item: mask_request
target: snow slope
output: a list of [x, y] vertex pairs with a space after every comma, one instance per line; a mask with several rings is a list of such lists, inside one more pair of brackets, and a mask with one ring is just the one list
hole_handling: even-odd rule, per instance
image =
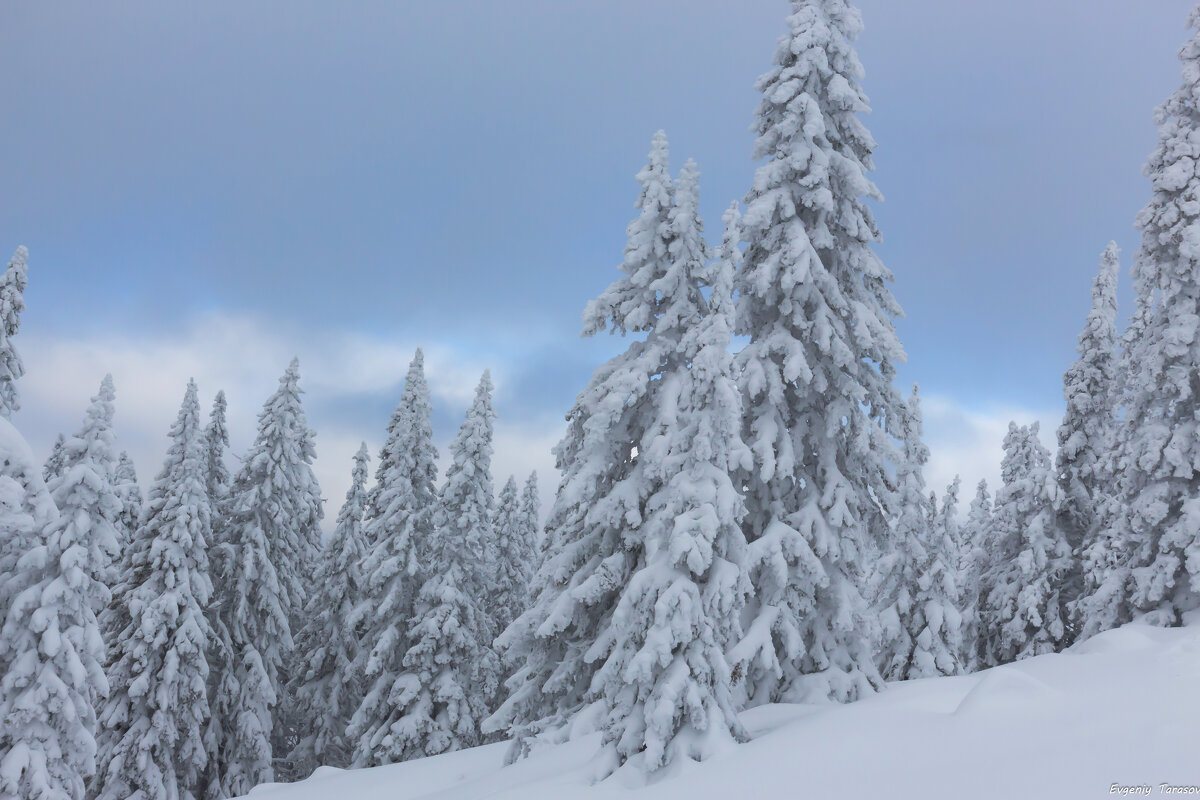
[[1193, 613], [1184, 629], [1161, 629], [1135, 623], [1095, 637], [1061, 654], [1046, 655], [968, 676], [919, 680], [892, 685], [887, 691], [848, 706], [766, 706], [743, 715], [755, 739], [703, 762], [673, 766], [670, 773], [646, 786], [627, 770], [592, 785], [589, 762], [598, 747], [597, 733], [548, 748], [512, 766], [502, 767], [505, 743], [369, 770], [347, 771], [322, 768], [305, 782], [259, 786], [249, 796], [255, 800], [478, 800], [603, 800], [627, 797], [661, 800], [810, 797], [986, 798], [1050, 797], [1062, 800], [1108, 796], [1113, 786], [1149, 785], [1158, 796], [1160, 784], [1200, 786], [1200, 613]]

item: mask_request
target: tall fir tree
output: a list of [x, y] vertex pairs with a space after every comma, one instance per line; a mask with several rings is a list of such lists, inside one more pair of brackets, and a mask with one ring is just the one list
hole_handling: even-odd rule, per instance
[[401, 399], [392, 416], [376, 470], [374, 487], [368, 496], [364, 534], [367, 548], [363, 565], [364, 597], [349, 623], [360, 632], [361, 643], [353, 672], [356, 678], [363, 681], [365, 693], [351, 720], [347, 734], [356, 748], [354, 759], [355, 766], [374, 766], [394, 761], [394, 749], [383, 743], [394, 720], [396, 682], [405, 672], [404, 659], [409, 646], [408, 632], [423, 573], [419, 557], [427, 561], [437, 496], [437, 451], [432, 441], [430, 389], [424, 375], [423, 353], [418, 349], [409, 367]]
[[121, 539], [121, 552], [123, 553], [128, 546], [140, 522], [144, 498], [138, 482], [135, 465], [127, 452], [123, 451], [119, 454], [114, 473], [114, 481], [117, 496], [121, 503], [121, 510], [118, 527]]
[[230, 712], [221, 701], [238, 695], [233, 644], [221, 603], [228, 596], [216, 588], [225, 586], [232, 569], [233, 548], [229, 540], [229, 523], [232, 479], [226, 461], [229, 444], [227, 424], [227, 400], [223, 390], [219, 390], [214, 397], [207, 423], [202, 433], [203, 465], [203, 478], [211, 512], [211, 534], [208, 541], [208, 556], [210, 573], [214, 587], [213, 600], [206, 609], [210, 630], [208, 658], [209, 668], [209, 696], [213, 701], [212, 712], [204, 733], [205, 748], [209, 755], [207, 768], [201, 780], [203, 797], [217, 800], [225, 796], [221, 786], [221, 752], [225, 726], [233, 723]]
[[[906, 662], [896, 675], [900, 680], [959, 674], [962, 670], [963, 644], [959, 586], [961, 579], [958, 569], [961, 546], [957, 516], [958, 477], [946, 489], [941, 508], [932, 521], [931, 534], [926, 547], [927, 557], [915, 587], [913, 605], [914, 609], [910, 630], [915, 632]], [[931, 495], [930, 508], [936, 505]]]
[[41, 469], [43, 480], [48, 484], [62, 474], [66, 457], [66, 446], [67, 442], [65, 434], [59, 433], [56, 438], [49, 454]]
[[588, 690], [599, 664], [588, 655], [633, 568], [632, 554], [627, 558], [622, 544], [625, 521], [596, 513], [601, 500], [635, 483], [636, 454], [659, 381], [653, 380], [667, 354], [676, 348], [653, 331], [661, 305], [675, 299], [655, 283], [669, 270], [670, 211], [674, 203], [674, 184], [668, 171], [668, 141], [661, 130], [653, 138], [648, 163], [638, 174], [637, 217], [628, 225], [620, 285], [630, 287], [623, 295], [610, 289], [585, 307], [583, 336], [592, 336], [608, 328], [611, 317], [613, 332], [647, 334], [645, 339], [632, 341], [627, 351], [599, 367], [567, 415], [568, 430], [554, 450], [561, 478], [547, 525], [548, 558], [534, 579], [535, 602], [496, 641], [507, 660], [524, 664], [506, 681], [507, 698], [485, 726], [488, 731], [508, 730], [515, 740], [510, 759], [526, 752], [535, 737], [556, 734], [586, 703], [592, 701]]
[[986, 597], [983, 580], [990, 572], [994, 554], [991, 548], [993, 537], [993, 512], [991, 499], [986, 480], [981, 480], [977, 486], [976, 496], [971, 502], [963, 530], [963, 547], [958, 569], [962, 579], [960, 584], [959, 607], [962, 613], [962, 637], [963, 641], [962, 662], [964, 671], [972, 672], [978, 669], [982, 662], [982, 651], [983, 633], [980, 628], [982, 616], [982, 604]]
[[435, 535], [428, 541], [425, 579], [416, 598], [402, 672], [393, 679], [388, 699], [390, 714], [369, 727], [352, 726], [351, 734], [359, 736], [354, 757], [354, 765], [401, 761], [472, 746], [480, 742], [478, 722], [487, 710], [489, 681], [490, 622], [483, 607], [490, 567], [485, 561], [486, 539], [491, 536], [492, 492], [490, 469], [493, 418], [490, 375], [485, 371], [467, 416], [449, 450], [451, 461], [439, 498], [434, 520]]
[[530, 473], [522, 489], [517, 512], [517, 536], [526, 555], [526, 593], [522, 601], [522, 611], [532, 599], [533, 589], [533, 576], [542, 562], [542, 536], [540, 522], [540, 503], [537, 472]]
[[992, 564], [983, 581], [987, 589], [980, 629], [984, 642], [985, 665], [994, 666], [1057, 650], [1065, 644], [1067, 610], [1060, 592], [1071, 559], [1065, 536], [1057, 529], [1055, 509], [1058, 503], [1059, 491], [1048, 452], [1038, 439], [1038, 424], [1026, 426], [1011, 423], [1004, 441], [1005, 455], [1001, 467], [1003, 487], [997, 492], [993, 523]]
[[[1113, 443], [1115, 387], [1118, 357], [1116, 324], [1117, 302], [1116, 292], [1119, 267], [1119, 249], [1113, 241], [1102, 254], [1099, 272], [1091, 285], [1092, 306], [1078, 341], [1078, 358], [1064, 374], [1065, 416], [1058, 430], [1058, 448], [1056, 468], [1061, 494], [1058, 522], [1072, 551], [1071, 565], [1062, 590], [1064, 601], [1073, 608], [1083, 593], [1082, 555], [1088, 544], [1089, 532], [1095, 530], [1096, 508], [1102, 489], [1110, 483], [1111, 476], [1105, 474], [1106, 455]], [[1076, 627], [1073, 621], [1068, 627], [1073, 634]]]
[[931, 561], [934, 535], [931, 527], [934, 513], [925, 490], [923, 471], [929, 457], [929, 451], [923, 441], [922, 418], [919, 403], [918, 388], [915, 384], [907, 405], [903, 436], [903, 456], [897, 467], [896, 481], [899, 489], [900, 514], [892, 536], [892, 546], [884, 555], [881, 567], [882, 579], [877, 583], [883, 601], [880, 615], [883, 638], [879, 661], [881, 673], [886, 680], [903, 680], [910, 676], [918, 650], [917, 638], [925, 626], [925, 611], [918, 600], [920, 582]]
[[361, 701], [361, 685], [353, 669], [359, 644], [354, 627], [349, 623], [362, 597], [362, 564], [365, 542], [363, 531], [369, 456], [365, 442], [355, 456], [352, 482], [338, 515], [335, 530], [327, 542], [314, 581], [315, 590], [308, 599], [305, 624], [296, 637], [297, 651], [302, 667], [294, 673], [290, 694], [299, 705], [299, 717], [311, 722], [288, 757], [292, 774], [300, 778], [308, 776], [318, 766], [347, 767], [353, 747], [346, 735], [349, 719]]
[[1179, 51], [1183, 75], [1182, 84], [1156, 112], [1159, 141], [1144, 170], [1151, 183], [1152, 198], [1136, 219], [1143, 240], [1134, 260], [1133, 275], [1138, 301], [1129, 329], [1122, 414], [1125, 424], [1115, 444], [1116, 490], [1102, 521], [1101, 534], [1087, 555], [1087, 596], [1083, 604], [1085, 636], [1122, 623], [1141, 613], [1149, 623], [1180, 625], [1183, 613], [1200, 606], [1200, 469], [1200, 399], [1195, 395], [1200, 378], [1200, 252], [1195, 233], [1200, 210], [1194, 199], [1200, 194], [1200, 177], [1195, 176], [1193, 145], [1200, 129], [1200, 6], [1191, 12], [1187, 23], [1196, 33]]
[[13, 337], [19, 332], [20, 317], [25, 307], [23, 295], [28, 283], [27, 272], [28, 250], [20, 245], [8, 263], [6, 270], [0, 281], [0, 416], [8, 418], [21, 407], [15, 382], [24, 375], [24, 366], [19, 353], [12, 342]]
[[234, 659], [229, 668], [230, 679], [219, 684], [213, 707], [220, 720], [219, 766], [223, 773], [215, 779], [225, 797], [243, 795], [256, 784], [274, 780], [274, 744], [284, 745], [293, 733], [294, 721], [280, 711], [294, 647], [292, 630], [299, 628], [307, 576], [320, 546], [319, 527], [322, 513], [319, 487], [310, 467], [315, 457], [314, 435], [307, 425], [300, 397], [298, 360], [293, 360], [258, 417], [258, 434], [232, 484], [225, 538], [229, 554], [228, 571], [222, 578], [219, 602], [221, 620], [228, 633]]
[[871, 247], [880, 237], [866, 200], [881, 198], [869, 175], [875, 143], [858, 116], [870, 109], [860, 84], [863, 71], [852, 43], [862, 29], [861, 15], [844, 0], [792, 0], [787, 33], [780, 41], [773, 67], [756, 82], [762, 97], [756, 116], [756, 157], [763, 159], [746, 200], [744, 265], [735, 283], [739, 294], [736, 331], [751, 341], [739, 354], [738, 367], [747, 404], [746, 440], [754, 455], [754, 466], [738, 478], [746, 486], [748, 514], [744, 525], [755, 560], [771, 562], [770, 587], [755, 586], [761, 598], [752, 628], [769, 630], [773, 653], [761, 649], [753, 662], [748, 694], [754, 702], [827, 698], [849, 701], [882, 685], [873, 657], [877, 626], [862, 593], [867, 553], [884, 548], [889, 520], [898, 512], [888, 467], [899, 460], [893, 438], [902, 435], [903, 401], [893, 383], [896, 363], [906, 358], [892, 321], [902, 312], [886, 285], [892, 278]]
[[[730, 356], [733, 256], [740, 233], [736, 209], [726, 215], [726, 241], [711, 270], [698, 211], [698, 171], [691, 161], [681, 171], [671, 204], [665, 136], [655, 138], [649, 167], [641, 173], [640, 217], [630, 225], [623, 276], [587, 308], [585, 332], [643, 330], [647, 336], [598, 371], [568, 418], [572, 426], [558, 452], [564, 476], [551, 519], [558, 549], [541, 573], [543, 584], [534, 607], [501, 637], [502, 645], [525, 656], [526, 667], [509, 682], [510, 698], [487, 725], [512, 727], [519, 739], [561, 722], [577, 702], [595, 702], [603, 732], [603, 754], [596, 764], [600, 777], [628, 762], [651, 774], [680, 758], [702, 759], [746, 734], [737, 718], [726, 650], [741, 639], [740, 615], [749, 587], [741, 519], [744, 508], [729, 472], [749, 465], [750, 454], [741, 439], [741, 403]], [[555, 687], [558, 701], [539, 718], [529, 714], [538, 688]], [[546, 654], [560, 662], [545, 664]]]
[[510, 477], [498, 497], [494, 525], [497, 543], [496, 596], [491, 605], [491, 614], [497, 632], [502, 632], [528, 605], [533, 572], [539, 564], [536, 473], [532, 473], [523, 490], [519, 492], [515, 477]]
[[61, 471], [46, 484], [61, 515], [54, 524], [61, 529], [75, 528], [71, 533], [64, 530], [49, 533], [87, 544], [87, 562], [93, 581], [99, 589], [92, 598], [93, 613], [99, 616], [111, 600], [111, 588], [117, 581], [117, 569], [122, 535], [119, 529], [122, 504], [116, 493], [115, 480], [116, 455], [114, 451], [115, 436], [112, 428], [115, 394], [111, 375], [106, 375], [91, 402], [79, 431], [64, 443]]
[[213, 593], [206, 556], [211, 517], [204, 476], [204, 459], [196, 384], [190, 380], [180, 412], [170, 431], [171, 442], [164, 465], [150, 491], [138, 539], [150, 544], [134, 553], [132, 588], [127, 597], [130, 623], [122, 632], [112, 671], [113, 692], [102, 717], [105, 730], [100, 759], [101, 768], [90, 795], [105, 800], [132, 798], [183, 800], [199, 797], [200, 781], [209, 757], [202, 737], [210, 715], [207, 656], [211, 631], [204, 611]]

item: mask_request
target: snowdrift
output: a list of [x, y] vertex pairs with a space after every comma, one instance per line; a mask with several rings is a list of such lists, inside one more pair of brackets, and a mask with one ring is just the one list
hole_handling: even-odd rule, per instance
[[775, 705], [749, 711], [743, 716], [755, 739], [704, 762], [679, 764], [649, 783], [627, 770], [593, 785], [589, 765], [598, 745], [598, 733], [546, 749], [512, 766], [502, 767], [505, 743], [375, 769], [346, 771], [322, 768], [302, 783], [258, 786], [249, 796], [255, 800], [479, 800], [601, 800], [630, 797], [658, 800], [887, 797], [935, 799], [1092, 798], [1143, 793], [1160, 794], [1160, 784], [1200, 787], [1200, 614], [1192, 614], [1183, 629], [1160, 629], [1136, 623], [1099, 635], [1061, 654], [1048, 655], [962, 677], [928, 679], [895, 684], [881, 694], [848, 706]]

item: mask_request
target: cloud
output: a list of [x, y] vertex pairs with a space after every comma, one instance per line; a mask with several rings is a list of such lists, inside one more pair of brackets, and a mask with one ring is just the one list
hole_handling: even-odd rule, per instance
[[925, 395], [921, 402], [926, 442], [932, 454], [925, 472], [927, 485], [938, 492], [939, 497], [956, 475], [961, 476], [960, 509], [965, 511], [979, 480], [986, 479], [993, 497], [1000, 484], [1000, 464], [1003, 453], [1002, 444], [1010, 420], [1021, 424], [1040, 423], [1040, 440], [1054, 454], [1056, 432], [1062, 413], [1061, 409], [1033, 409], [1014, 406], [971, 408], [948, 395]]
[[[112, 373], [117, 390], [117, 446], [130, 452], [144, 489], [149, 486], [165, 455], [167, 430], [175, 417], [188, 379], [195, 378], [205, 398], [224, 388], [229, 401], [229, 429], [235, 457], [252, 443], [260, 404], [276, 389], [277, 381], [293, 355], [299, 355], [308, 421], [317, 432], [318, 459], [313, 468], [326, 499], [326, 529], [330, 528], [348, 489], [353, 455], [364, 440], [376, 455], [392, 408], [417, 345], [423, 346], [427, 374], [436, 411], [457, 421], [472, 397], [481, 372], [489, 366], [499, 389], [513, 370], [513, 353], [469, 354], [447, 343], [406, 341], [352, 332], [289, 329], [248, 316], [209, 313], [188, 321], [177, 334], [149, 339], [125, 336], [58, 338], [25, 331], [18, 342], [28, 371], [20, 386], [23, 407], [15, 419], [39, 458], [45, 458], [57, 433], [74, 431], [106, 371]], [[539, 470], [544, 502], [556, 482], [550, 450], [562, 427], [551, 419], [509, 420], [501, 416], [496, 425], [496, 453], [492, 470], [500, 482], [513, 472], [522, 482], [530, 470]], [[448, 443], [456, 430], [436, 430], [444, 470]]]

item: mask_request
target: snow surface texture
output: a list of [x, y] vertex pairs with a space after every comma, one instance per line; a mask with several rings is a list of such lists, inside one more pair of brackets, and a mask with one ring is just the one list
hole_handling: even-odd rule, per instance
[[[1112, 786], [1150, 785], [1158, 795], [1160, 783], [1200, 786], [1200, 761], [1196, 756], [1196, 728], [1200, 697], [1200, 613], [1192, 612], [1185, 628], [1163, 629], [1136, 623], [1097, 636], [1060, 654], [1049, 654], [970, 675], [906, 681], [850, 705], [767, 705], [742, 715], [754, 739], [699, 763], [682, 760], [635, 795], [646, 800], [696, 800], [738, 797], [896, 797], [997, 799], [1050, 797], [1062, 800], [1108, 796]], [[256, 800], [414, 800], [431, 797], [440, 800], [603, 800], [628, 796], [644, 779], [626, 768], [602, 783], [590, 785], [591, 761], [599, 747], [599, 734], [588, 734], [568, 743], [549, 747], [504, 768], [505, 742], [400, 764], [350, 772], [323, 768], [301, 783], [261, 785], [249, 794]]]

